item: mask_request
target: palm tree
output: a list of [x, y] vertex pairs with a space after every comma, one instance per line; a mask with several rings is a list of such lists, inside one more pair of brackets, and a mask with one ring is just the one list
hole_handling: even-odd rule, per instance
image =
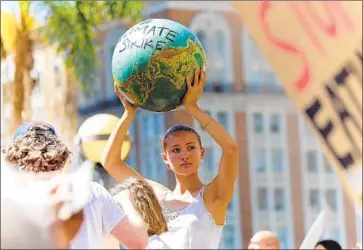
[[20, 11], [19, 16], [12, 15], [5, 13], [1, 13], [2, 17], [2, 22], [4, 21], [8, 24], [6, 28], [1, 30], [1, 58], [6, 59], [9, 54], [13, 53], [14, 56], [15, 70], [14, 80], [11, 85], [11, 107], [12, 113], [10, 123], [9, 132], [12, 134], [14, 130], [23, 120], [31, 117], [29, 101], [30, 103], [30, 95], [32, 86], [31, 82], [30, 71], [32, 70], [34, 62], [33, 55], [33, 41], [31, 37], [31, 32], [36, 26], [34, 19], [29, 12], [31, 3], [30, 1], [20, 1], [19, 6]]
[[[32, 82], [30, 76], [30, 72], [33, 67], [33, 46], [34, 44], [33, 35], [36, 35], [36, 40], [44, 42], [44, 37], [47, 44], [56, 48], [57, 52], [65, 55], [65, 65], [67, 69], [67, 75], [62, 95], [63, 99], [57, 106], [61, 107], [62, 111], [57, 112], [57, 117], [62, 117], [65, 119], [61, 122], [63, 129], [62, 133], [70, 139], [74, 134], [77, 128], [77, 91], [80, 87], [85, 94], [90, 95], [89, 90], [98, 77], [97, 72], [98, 63], [97, 58], [97, 45], [95, 41], [98, 26], [113, 20], [122, 20], [131, 24], [141, 19], [141, 11], [144, 4], [140, 1], [118, 1], [111, 0], [107, 1], [44, 1], [40, 2], [32, 1], [20, 1], [20, 17], [15, 26], [16, 32], [12, 39], [15, 41], [11, 50], [7, 51], [6, 46], [3, 46], [6, 37], [2, 34], [1, 41], [1, 55], [3, 59], [10, 53], [14, 53], [15, 69], [15, 77], [13, 87], [11, 92], [12, 102], [12, 123], [10, 133], [26, 118], [30, 118], [31, 115], [28, 108], [32, 89]], [[29, 11], [31, 5], [37, 7], [37, 10], [48, 10], [46, 21], [46, 25], [37, 30], [40, 32], [34, 32], [35, 24], [34, 20]]]

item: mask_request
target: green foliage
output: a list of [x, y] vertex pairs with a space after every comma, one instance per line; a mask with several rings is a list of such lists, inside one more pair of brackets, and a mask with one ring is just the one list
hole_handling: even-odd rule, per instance
[[142, 1], [43, 1], [42, 4], [49, 9], [47, 23], [42, 32], [48, 40], [56, 46], [58, 52], [66, 52], [66, 66], [72, 70], [76, 76], [82, 90], [88, 95], [87, 89], [91, 89], [93, 83], [97, 81], [99, 64], [96, 52], [98, 49], [94, 39], [99, 25], [115, 20], [124, 20], [133, 23], [141, 20], [141, 11], [144, 5]]

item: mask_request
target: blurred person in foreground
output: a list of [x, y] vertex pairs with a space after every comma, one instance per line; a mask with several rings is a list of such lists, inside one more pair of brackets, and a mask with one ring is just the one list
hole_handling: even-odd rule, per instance
[[[131, 197], [124, 197], [121, 206], [116, 203], [106, 189], [99, 184], [91, 181], [91, 176], [88, 182], [83, 182], [83, 186], [75, 177], [72, 181], [68, 181], [67, 189], [70, 190], [73, 197], [72, 201], [64, 205], [67, 209], [61, 210], [59, 216], [63, 222], [69, 225], [67, 238], [68, 243], [70, 249], [81, 248], [100, 248], [102, 241], [104, 235], [110, 234], [127, 248], [145, 248], [147, 243], [147, 235], [145, 226], [140, 216], [131, 204]], [[56, 179], [61, 176], [65, 167], [69, 160], [71, 153], [66, 146], [60, 139], [51, 125], [44, 122], [25, 122], [16, 129], [13, 141], [4, 152], [6, 161], [14, 165], [17, 169], [29, 174], [35, 175], [39, 178], [46, 179]], [[88, 195], [83, 191], [88, 188], [89, 190]], [[78, 178], [83, 178], [82, 174], [77, 174]], [[81, 205], [81, 202], [85, 204], [84, 209]]]
[[258, 231], [258, 232], [254, 234], [249, 243], [248, 249], [280, 249], [280, 241], [277, 235], [274, 233], [270, 231]]
[[[1, 161], [1, 248], [8, 249], [40, 249], [65, 248], [68, 246], [67, 237], [68, 225], [57, 218], [57, 214], [62, 206], [67, 200], [66, 196], [61, 197], [57, 194], [59, 183], [53, 182], [41, 187], [47, 187], [40, 189], [35, 186], [40, 184], [39, 180], [33, 179], [21, 172], [17, 170], [2, 158]], [[81, 222], [84, 217], [80, 217]], [[74, 230], [79, 230], [79, 227]]]

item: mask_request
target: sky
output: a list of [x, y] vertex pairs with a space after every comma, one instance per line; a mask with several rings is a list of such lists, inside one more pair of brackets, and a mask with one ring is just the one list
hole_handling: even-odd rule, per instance
[[1, 11], [11, 12], [18, 11], [19, 7], [19, 2], [17, 1], [1, 1]]
[[[19, 14], [19, 1], [1, 1], [1, 11], [13, 13]], [[33, 10], [31, 7], [31, 11], [34, 16], [39, 23], [41, 24], [45, 24], [45, 11], [39, 11], [39, 7], [36, 12], [33, 7]]]

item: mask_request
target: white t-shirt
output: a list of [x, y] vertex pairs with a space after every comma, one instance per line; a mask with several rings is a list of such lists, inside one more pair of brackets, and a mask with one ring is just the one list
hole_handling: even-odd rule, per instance
[[71, 243], [70, 249], [101, 249], [104, 235], [108, 235], [122, 220], [126, 218], [126, 215], [122, 209], [113, 199], [106, 189], [98, 183], [92, 182], [92, 197], [90, 201], [84, 209], [84, 221], [79, 231]]

